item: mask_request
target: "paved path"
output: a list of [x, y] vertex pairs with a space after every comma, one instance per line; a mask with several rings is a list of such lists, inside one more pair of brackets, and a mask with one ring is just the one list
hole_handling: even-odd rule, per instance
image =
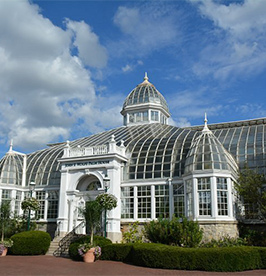
[[69, 259], [52, 257], [53, 256], [10, 256], [0, 257], [0, 275], [12, 275], [16, 276], [25, 275], [25, 276], [32, 275], [53, 275], [57, 276], [62, 275], [131, 275], [176, 275], [180, 276], [187, 275], [191, 276], [202, 275], [229, 275], [229, 276], [233, 275], [237, 276], [240, 275], [251, 276], [266, 275], [266, 270], [258, 270], [241, 272], [231, 273], [204, 272], [200, 271], [190, 271], [172, 270], [154, 269], [130, 265], [119, 262], [107, 261], [100, 261], [90, 264], [82, 262], [75, 262]]

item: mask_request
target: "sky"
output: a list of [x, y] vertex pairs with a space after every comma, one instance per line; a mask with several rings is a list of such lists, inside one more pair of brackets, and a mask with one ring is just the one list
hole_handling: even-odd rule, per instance
[[168, 103], [171, 115], [171, 124], [182, 127], [202, 124], [205, 111], [208, 115], [208, 123], [215, 123], [265, 117], [266, 113], [266, 0], [202, 0], [104, 1], [54, 1], [0, 0], [0, 158], [8, 151], [11, 138], [15, 150], [26, 153], [45, 148], [46, 144], [76, 139], [123, 125], [120, 112], [124, 101], [130, 91], [143, 81], [144, 73], [148, 73], [149, 80], [163, 95]]

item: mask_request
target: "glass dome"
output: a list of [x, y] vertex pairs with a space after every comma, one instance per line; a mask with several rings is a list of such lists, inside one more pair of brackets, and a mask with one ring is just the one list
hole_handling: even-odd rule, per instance
[[0, 166], [0, 170], [1, 174], [0, 176], [2, 185], [3, 184], [23, 185], [22, 184], [22, 177], [23, 161], [23, 157], [20, 155], [13, 152], [8, 152], [5, 156], [1, 161]]
[[210, 130], [206, 130], [201, 132], [203, 133], [195, 139], [192, 143], [189, 151], [186, 158], [185, 167], [185, 174], [190, 173], [195, 171], [214, 170], [224, 170], [231, 171], [235, 176], [238, 170], [238, 166], [236, 162], [232, 156], [223, 146], [220, 142]]
[[168, 113], [169, 113], [168, 105], [167, 104], [165, 99], [161, 93], [156, 89], [154, 85], [149, 82], [148, 79], [147, 75], [145, 73], [144, 81], [140, 84], [134, 89], [132, 90], [126, 99], [123, 105], [123, 111], [126, 107], [141, 104], [150, 103], [161, 104], [164, 110]]

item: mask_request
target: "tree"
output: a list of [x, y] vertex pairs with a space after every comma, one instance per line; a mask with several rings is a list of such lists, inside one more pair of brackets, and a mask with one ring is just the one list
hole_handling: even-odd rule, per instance
[[103, 211], [109, 211], [116, 207], [117, 205], [117, 200], [113, 195], [109, 194], [102, 194], [97, 197], [96, 200], [91, 200], [86, 202], [85, 208], [81, 209], [80, 210], [90, 228], [91, 240], [90, 242], [92, 246], [93, 244], [93, 237], [95, 229], [100, 225], [101, 220]]
[[6, 232], [8, 228], [11, 225], [12, 221], [11, 214], [11, 210], [10, 201], [5, 200], [1, 202], [0, 209], [0, 221], [1, 237], [1, 241], [4, 241], [4, 237]]
[[240, 173], [238, 181], [235, 185], [236, 190], [247, 207], [245, 217], [254, 217], [254, 215], [263, 220], [266, 221], [266, 179], [264, 175], [260, 174], [255, 171], [245, 167]]

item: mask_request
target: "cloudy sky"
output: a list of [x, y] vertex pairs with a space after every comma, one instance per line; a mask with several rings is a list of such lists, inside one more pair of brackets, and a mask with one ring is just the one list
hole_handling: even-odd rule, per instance
[[122, 117], [120, 111], [124, 100], [131, 90], [144, 79], [144, 71], [148, 72], [149, 79], [165, 97], [168, 103], [172, 117], [172, 124], [179, 126], [199, 125], [203, 123], [204, 111], [208, 113], [210, 123], [250, 119], [266, 116], [266, 0], [243, 0], [233, 1], [225, 0], [126, 1], [54, 1], [0, 0], [0, 156], [4, 155], [8, 148], [10, 139], [14, 139], [14, 148], [24, 153], [43, 148], [48, 143], [75, 139], [122, 125]]

